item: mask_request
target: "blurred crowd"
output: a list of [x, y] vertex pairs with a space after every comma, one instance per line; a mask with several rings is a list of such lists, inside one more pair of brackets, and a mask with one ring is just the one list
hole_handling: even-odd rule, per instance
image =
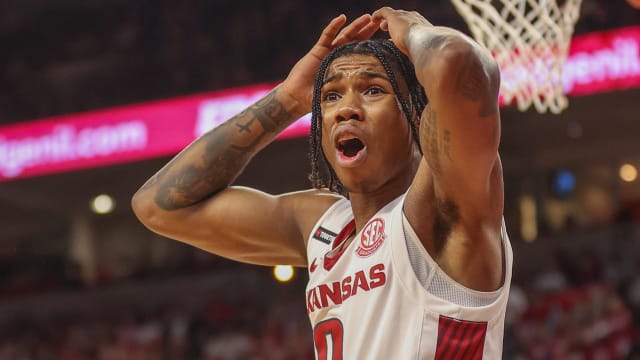
[[593, 252], [587, 251], [570, 259], [558, 253], [553, 263], [532, 276], [528, 281], [514, 282], [511, 290], [506, 320], [505, 359], [562, 359], [577, 360], [600, 359], [640, 359], [640, 260], [631, 254], [615, 259], [606, 259]]
[[[174, 300], [167, 304], [166, 299], [149, 298], [147, 303], [107, 308], [98, 302], [94, 303], [95, 311], [66, 311], [48, 316], [38, 317], [23, 315], [10, 318], [0, 330], [0, 360], [140, 360], [163, 359], [198, 359], [205, 360], [248, 359], [262, 360], [279, 359], [313, 359], [312, 337], [303, 302], [291, 295], [282, 294], [262, 297], [243, 292], [241, 287], [227, 293], [220, 289], [191, 305], [183, 299]], [[254, 275], [264, 281], [270, 281], [258, 272]]]
[[[80, 288], [42, 288], [26, 294], [5, 295], [0, 300], [0, 360], [83, 360], [166, 359], [211, 360], [287, 360], [313, 358], [312, 335], [304, 304], [305, 271], [301, 268], [292, 283], [278, 284], [267, 268], [243, 265], [224, 260], [211, 262], [208, 267], [173, 269], [171, 277], [164, 273], [110, 281]], [[640, 261], [633, 250], [640, 244], [640, 227], [632, 226], [619, 241], [620, 251], [612, 258], [586, 247], [580, 253], [567, 253], [549, 246], [553, 261], [525, 275], [515, 275], [508, 305], [505, 332], [504, 359], [577, 360], [640, 359]], [[127, 286], [131, 295], [124, 300], [109, 294]], [[149, 288], [148, 283], [161, 283], [165, 290]], [[21, 305], [11, 309], [2, 304], [8, 301]], [[516, 260], [527, 261], [520, 252], [515, 252]], [[51, 306], [51, 310], [35, 312], [35, 308]], [[186, 283], [203, 274], [198, 283]], [[563, 234], [552, 241], [563, 242]]]
[[[290, 68], [310, 47], [328, 21], [342, 12], [352, 19], [367, 11], [372, 11], [383, 5], [384, 1], [348, 2], [331, 0], [320, 3], [291, 0], [265, 1], [218, 1], [194, 0], [178, 2], [144, 0], [135, 2], [112, 0], [104, 2], [47, 1], [22, 5], [18, 2], [0, 4], [0, 28], [4, 25], [4, 38], [0, 43], [0, 73], [0, 122], [8, 122], [154, 99], [283, 79]], [[429, 2], [429, 11], [439, 22], [457, 19], [449, 2], [443, 0]], [[400, 1], [394, 6], [425, 9], [425, 3], [416, 1]]]
[[[320, 3], [291, 0], [263, 1], [221, 1], [193, 0], [177, 2], [148, 0], [84, 2], [65, 0], [61, 1], [0, 2], [0, 75], [0, 123], [10, 123], [42, 117], [256, 83], [277, 81], [285, 77], [290, 68], [316, 40], [319, 33], [331, 17], [343, 12], [352, 19], [364, 12], [370, 12], [389, 3], [379, 0], [351, 2], [331, 0]], [[576, 33], [640, 24], [640, 12], [629, 7], [624, 1], [584, 0], [581, 19], [576, 28]], [[424, 14], [435, 24], [449, 26], [466, 31], [466, 25], [448, 0], [424, 1], [403, 0], [393, 2], [393, 7], [416, 10]]]

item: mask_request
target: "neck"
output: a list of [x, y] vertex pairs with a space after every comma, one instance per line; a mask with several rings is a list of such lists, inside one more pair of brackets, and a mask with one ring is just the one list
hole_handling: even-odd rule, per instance
[[408, 188], [408, 183], [407, 186], [403, 186], [383, 187], [384, 188], [372, 192], [362, 193], [356, 193], [350, 192], [349, 195], [350, 201], [356, 224], [355, 232], [358, 233], [371, 218], [381, 209], [390, 202], [405, 192]]
[[370, 191], [353, 192], [349, 191], [349, 197], [356, 224], [355, 232], [358, 233], [377, 212], [390, 202], [408, 190], [413, 180], [422, 157], [417, 148], [414, 148], [414, 161], [409, 164], [407, 169], [399, 176], [394, 177], [385, 184]]

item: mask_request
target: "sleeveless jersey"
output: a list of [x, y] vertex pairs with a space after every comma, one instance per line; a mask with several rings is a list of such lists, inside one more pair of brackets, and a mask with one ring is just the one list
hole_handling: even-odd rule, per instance
[[[402, 210], [405, 194], [388, 204], [373, 216], [348, 246], [338, 253], [336, 245], [353, 231], [355, 224], [348, 199], [341, 199], [331, 206], [317, 222], [308, 241], [309, 280], [306, 291], [306, 304], [313, 331], [316, 360], [357, 359], [501, 359], [505, 312], [511, 278], [512, 252], [503, 221], [502, 236], [505, 261], [504, 285], [497, 292], [485, 293], [466, 288], [446, 276], [429, 256], [405, 218]], [[434, 274], [439, 273], [440, 285], [425, 287], [424, 278], [420, 279], [415, 268], [415, 251], [411, 251], [411, 239], [419, 244], [419, 255], [431, 268], [427, 280], [433, 283]], [[468, 294], [481, 299], [484, 294], [490, 295], [490, 300], [482, 304], [469, 304], [427, 289], [440, 289], [448, 287], [460, 294]]]

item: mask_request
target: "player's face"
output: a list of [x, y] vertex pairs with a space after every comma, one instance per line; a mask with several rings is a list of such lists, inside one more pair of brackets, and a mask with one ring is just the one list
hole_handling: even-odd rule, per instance
[[[328, 161], [345, 187], [350, 192], [368, 192], [375, 191], [386, 185], [398, 183], [406, 185], [413, 178], [419, 155], [413, 140], [408, 122], [397, 100], [385, 69], [376, 57], [365, 55], [348, 55], [334, 60], [327, 69], [321, 93], [322, 127], [322, 147]], [[402, 83], [402, 78], [398, 75], [397, 80]]]

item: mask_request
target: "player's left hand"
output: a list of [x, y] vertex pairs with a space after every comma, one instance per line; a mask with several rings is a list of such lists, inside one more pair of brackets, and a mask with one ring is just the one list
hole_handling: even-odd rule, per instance
[[414, 11], [396, 10], [390, 7], [384, 7], [372, 13], [372, 21], [378, 23], [381, 30], [389, 32], [391, 39], [394, 43], [405, 55], [409, 56], [409, 32], [412, 26], [417, 25], [433, 26], [422, 15]]

